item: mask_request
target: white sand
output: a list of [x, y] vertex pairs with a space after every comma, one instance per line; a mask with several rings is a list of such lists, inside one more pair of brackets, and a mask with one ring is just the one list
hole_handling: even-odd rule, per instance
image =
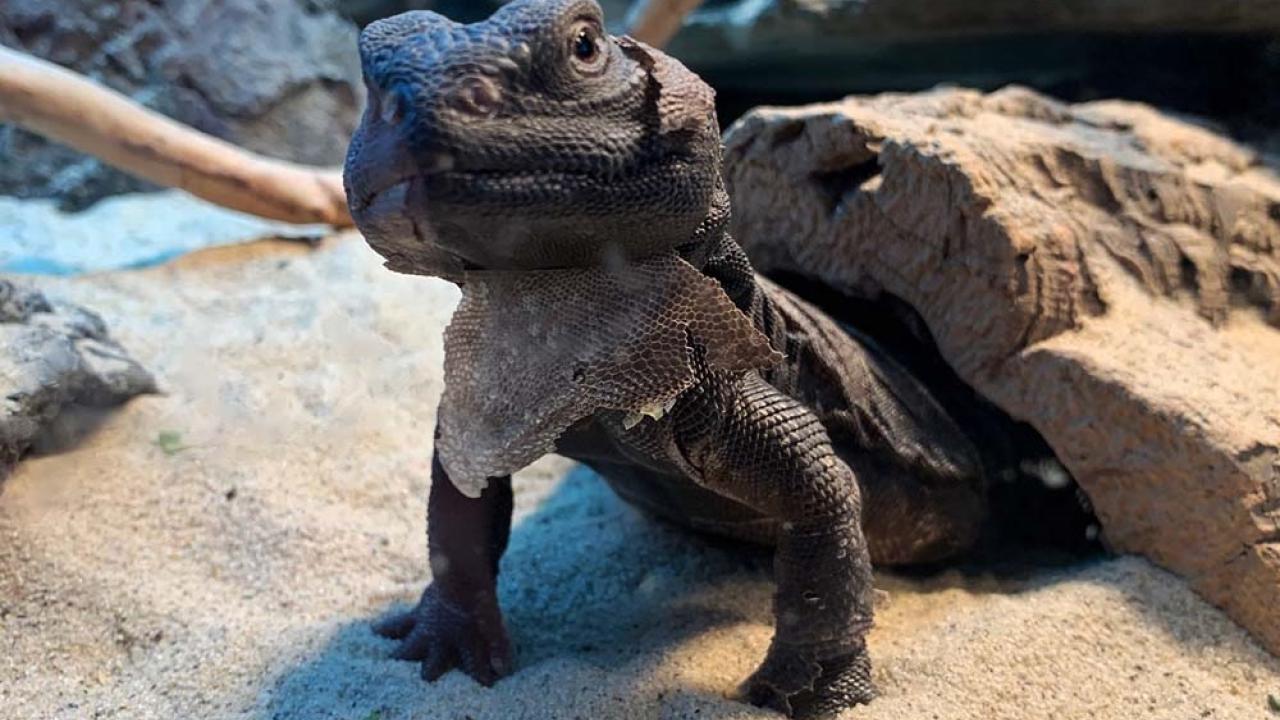
[[[431, 687], [418, 680], [416, 666], [387, 659], [392, 643], [372, 636], [367, 625], [393, 605], [412, 601], [425, 580], [424, 515], [433, 409], [440, 390], [440, 334], [457, 294], [448, 284], [386, 273], [360, 241], [348, 237], [313, 253], [280, 243], [210, 251], [155, 270], [49, 282], [45, 288], [100, 310], [122, 342], [159, 377], [169, 395], [136, 400], [120, 412], [69, 422], [62, 452], [28, 460], [0, 490], [0, 718], [254, 718], [266, 719], [761, 718], [776, 717], [723, 699], [762, 657], [770, 636], [767, 561], [726, 550], [644, 518], [615, 498], [588, 473], [554, 458], [517, 477], [518, 526], [504, 564], [503, 599], [518, 652], [518, 674], [487, 691], [454, 672]], [[870, 640], [884, 697], [849, 718], [1166, 718], [1267, 719], [1267, 693], [1280, 695], [1280, 663], [1175, 578], [1137, 559], [1118, 559], [1016, 581], [950, 576], [923, 582], [881, 576], [891, 595]], [[169, 430], [191, 447], [169, 456], [154, 441]]]

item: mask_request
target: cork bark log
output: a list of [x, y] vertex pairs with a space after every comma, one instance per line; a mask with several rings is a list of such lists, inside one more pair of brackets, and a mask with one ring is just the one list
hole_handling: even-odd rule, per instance
[[1089, 495], [1102, 521], [1105, 538], [1117, 551], [1140, 554], [1181, 575], [1276, 653], [1280, 653], [1280, 180], [1255, 153], [1203, 128], [1134, 104], [1115, 102], [1063, 105], [1020, 88], [988, 94], [948, 89], [913, 95], [884, 95], [792, 109], [761, 108], [742, 119], [727, 134], [727, 168], [733, 193], [736, 235], [764, 271], [799, 273], [859, 297], [896, 296], [919, 312], [945, 360], [978, 392], [1043, 435]]

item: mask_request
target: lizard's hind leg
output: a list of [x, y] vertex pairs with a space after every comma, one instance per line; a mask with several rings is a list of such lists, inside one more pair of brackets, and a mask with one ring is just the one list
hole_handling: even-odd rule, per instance
[[863, 513], [862, 524], [873, 564], [884, 566], [909, 565], [933, 563], [965, 554], [978, 544], [985, 530], [989, 514], [988, 503], [979, 479], [957, 477], [944, 479], [926, 476], [918, 471], [868, 454], [841, 453], [843, 459], [853, 468], [863, 492]]

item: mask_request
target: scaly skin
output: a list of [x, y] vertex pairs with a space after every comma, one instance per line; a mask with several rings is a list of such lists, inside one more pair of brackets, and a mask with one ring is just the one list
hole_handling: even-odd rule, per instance
[[[714, 362], [715, 350], [691, 332], [684, 336], [692, 379], [668, 410], [643, 420], [600, 406], [559, 435], [555, 449], [594, 467], [627, 501], [700, 530], [776, 545], [776, 634], [763, 664], [742, 686], [743, 699], [798, 717], [824, 717], [874, 697], [865, 635], [872, 622], [871, 562], [904, 563], [942, 559], [972, 546], [987, 511], [975, 449], [925, 389], [879, 350], [795, 296], [755, 275], [739, 246], [727, 234], [728, 202], [720, 172], [720, 142], [710, 89], [671, 58], [631, 40], [603, 35], [601, 11], [593, 0], [515, 0], [484, 23], [462, 26], [432, 13], [410, 13], [373, 24], [361, 36], [361, 52], [370, 93], [369, 109], [349, 153], [346, 174], [352, 213], [371, 244], [397, 271], [443, 276], [473, 290], [496, 277], [491, 271], [549, 272], [551, 268], [600, 266], [625, 274], [630, 261], [671, 252], [711, 279], [785, 360], [761, 371], [728, 371]], [[403, 639], [397, 657], [420, 661], [427, 681], [456, 666], [486, 685], [511, 670], [511, 656], [496, 597], [497, 567], [511, 523], [510, 478], [492, 478], [478, 498], [456, 489], [437, 451], [429, 500], [429, 540], [433, 580], [416, 609], [380, 624], [379, 633]]]

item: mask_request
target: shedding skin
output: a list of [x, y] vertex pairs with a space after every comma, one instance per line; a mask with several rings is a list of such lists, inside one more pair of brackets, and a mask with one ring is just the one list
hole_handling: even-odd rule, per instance
[[977, 542], [988, 513], [980, 454], [928, 389], [874, 345], [786, 290], [758, 276], [727, 230], [729, 215], [712, 90], [678, 62], [636, 40], [606, 36], [595, 0], [515, 0], [482, 24], [460, 25], [429, 12], [409, 13], [369, 25], [359, 43], [370, 95], [367, 114], [350, 147], [345, 174], [353, 218], [394, 271], [443, 277], [461, 284], [465, 299], [446, 340], [446, 394], [437, 435], [428, 513], [432, 581], [416, 608], [378, 624], [377, 632], [401, 641], [395, 657], [420, 662], [427, 681], [457, 667], [486, 686], [514, 669], [497, 599], [497, 571], [511, 523], [510, 472], [550, 449], [590, 465], [629, 503], [697, 530], [776, 547], [775, 635], [763, 662], [738, 691], [743, 700], [801, 718], [827, 717], [875, 696], [865, 638], [872, 623], [872, 563], [930, 562], [964, 553]]

